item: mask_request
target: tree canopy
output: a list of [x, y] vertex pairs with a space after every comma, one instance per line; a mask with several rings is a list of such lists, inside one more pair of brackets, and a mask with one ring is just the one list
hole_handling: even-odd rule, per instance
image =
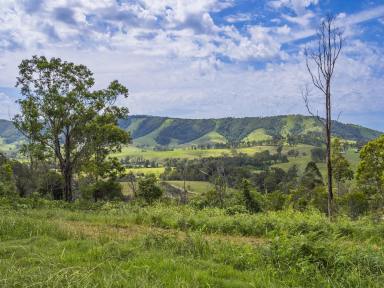
[[36, 154], [56, 158], [65, 183], [64, 192], [66, 201], [72, 200], [72, 190], [73, 174], [81, 169], [88, 160], [97, 158], [97, 161], [105, 160], [107, 152], [119, 150], [122, 144], [126, 144], [131, 140], [128, 133], [118, 128], [117, 124], [118, 118], [126, 118], [128, 114], [128, 109], [116, 106], [115, 102], [119, 96], [128, 97], [128, 89], [117, 81], [112, 81], [106, 89], [92, 90], [95, 83], [92, 72], [85, 65], [79, 65], [56, 58], [47, 59], [43, 56], [34, 56], [30, 59], [23, 60], [19, 66], [19, 75], [16, 86], [20, 87], [23, 98], [19, 100], [21, 113], [14, 117], [15, 126], [24, 134], [28, 140], [25, 151], [33, 151], [32, 156]]

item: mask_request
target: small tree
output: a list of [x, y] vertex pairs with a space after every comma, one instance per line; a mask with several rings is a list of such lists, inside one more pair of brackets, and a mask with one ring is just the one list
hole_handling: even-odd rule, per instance
[[384, 192], [384, 136], [381, 136], [365, 145], [360, 152], [360, 162], [357, 171], [357, 177], [358, 183], [361, 189], [367, 193], [371, 195], [376, 194], [383, 196]]
[[301, 179], [301, 186], [306, 188], [307, 189], [312, 190], [318, 186], [320, 186], [324, 185], [323, 178], [315, 162], [312, 161], [307, 164], [304, 173]]
[[245, 179], [243, 179], [241, 185], [241, 190], [242, 192], [245, 205], [248, 211], [255, 213], [261, 211], [261, 208], [258, 202], [252, 197], [250, 188], [250, 184], [249, 180]]
[[[311, 77], [313, 85], [324, 95], [325, 101], [325, 121], [322, 121], [320, 117], [316, 116], [324, 125], [325, 134], [326, 152], [327, 174], [328, 210], [328, 216], [331, 217], [333, 208], [333, 200], [332, 179], [333, 175], [332, 171], [331, 152], [332, 115], [331, 104], [331, 86], [336, 63], [342, 49], [343, 43], [342, 31], [336, 26], [335, 17], [328, 15], [322, 22], [318, 30], [317, 37], [317, 47], [312, 51], [306, 49], [305, 53], [307, 62], [307, 69]], [[309, 112], [313, 115], [309, 108], [308, 97], [308, 89], [304, 95], [304, 99]]]
[[73, 197], [72, 192], [73, 175], [91, 158], [97, 158], [95, 162], [100, 164], [98, 154], [104, 159], [107, 152], [120, 150], [121, 144], [127, 144], [130, 138], [126, 132], [118, 131], [117, 122], [119, 118], [125, 118], [129, 111], [125, 108], [113, 106], [118, 96], [128, 97], [128, 89], [114, 80], [106, 89], [93, 91], [94, 80], [92, 72], [85, 66], [63, 61], [59, 58], [48, 59], [44, 57], [33, 56], [32, 59], [23, 60], [19, 66], [19, 76], [17, 80], [17, 86], [21, 88], [21, 93], [24, 98], [18, 101], [20, 105], [21, 114], [15, 116], [14, 121], [15, 125], [29, 140], [29, 147], [47, 150], [49, 154], [38, 153], [47, 157], [54, 156], [58, 161], [60, 170], [64, 180], [64, 193], [66, 201], [71, 201]]
[[161, 197], [163, 193], [162, 189], [158, 186], [158, 182], [157, 177], [153, 174], [150, 174], [146, 175], [138, 181], [138, 197], [140, 197], [144, 199], [147, 203], [153, 203], [153, 202]]
[[134, 197], [137, 197], [136, 179], [136, 178], [135, 174], [131, 171], [126, 175], [127, 180], [132, 192]]
[[341, 183], [345, 183], [345, 181], [353, 179], [353, 172], [350, 167], [350, 164], [347, 159], [343, 156], [342, 151], [341, 143], [339, 139], [337, 138], [333, 141], [332, 146], [332, 155], [331, 160], [332, 158], [333, 172], [333, 176], [337, 184], [338, 194], [340, 194], [340, 187]]

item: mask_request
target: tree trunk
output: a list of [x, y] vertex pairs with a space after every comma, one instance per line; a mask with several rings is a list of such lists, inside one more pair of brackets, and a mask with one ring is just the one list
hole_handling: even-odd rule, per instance
[[65, 167], [62, 172], [63, 173], [64, 181], [64, 194], [65, 200], [69, 202], [73, 200], [72, 189], [72, 179], [73, 181], [72, 171], [73, 170], [68, 167]]
[[326, 130], [326, 152], [327, 174], [327, 181], [328, 203], [328, 217], [330, 218], [332, 217], [333, 209], [333, 204], [332, 177], [332, 173], [331, 150], [331, 98], [330, 79], [328, 79], [327, 84], [326, 107], [326, 126], [325, 124]]

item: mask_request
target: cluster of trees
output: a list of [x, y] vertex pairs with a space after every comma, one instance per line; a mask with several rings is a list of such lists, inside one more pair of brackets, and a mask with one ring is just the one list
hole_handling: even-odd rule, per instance
[[251, 178], [255, 170], [264, 170], [273, 164], [289, 162], [286, 155], [282, 155], [281, 151], [275, 154], [271, 154], [268, 150], [262, 152], [256, 153], [252, 156], [242, 153], [237, 153], [231, 156], [213, 157], [189, 160], [181, 159], [168, 159], [165, 165], [165, 171], [161, 177], [164, 180], [178, 180], [201, 181], [210, 181], [217, 176], [219, 172], [225, 176], [229, 186], [233, 187], [239, 184], [243, 178]]
[[[241, 193], [237, 195], [232, 191], [214, 186], [199, 203], [199, 205], [227, 207], [233, 212], [237, 204], [251, 212], [258, 212], [264, 210], [278, 210], [288, 206], [301, 210], [311, 207], [328, 213], [328, 194], [326, 190], [326, 183], [316, 163], [311, 160], [300, 174], [295, 164], [286, 171], [276, 167], [269, 167], [256, 173], [250, 173], [250, 169], [244, 169], [249, 173], [239, 174], [235, 182], [229, 175], [217, 173], [208, 178], [214, 184], [218, 176], [223, 178], [225, 185], [236, 188]], [[347, 213], [353, 218], [370, 211], [379, 211], [384, 208], [384, 135], [364, 146], [360, 154], [361, 160], [355, 175], [343, 152], [343, 145], [339, 139], [334, 139], [332, 143], [332, 151], [331, 158], [333, 170], [333, 177], [337, 193], [335, 199], [335, 213], [339, 210]], [[356, 177], [356, 182], [350, 182], [354, 177]], [[222, 191], [226, 191], [227, 195], [222, 195]]]

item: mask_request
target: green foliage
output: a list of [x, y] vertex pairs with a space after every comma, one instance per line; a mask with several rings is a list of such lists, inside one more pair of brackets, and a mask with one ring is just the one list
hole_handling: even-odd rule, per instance
[[162, 189], [158, 186], [158, 180], [155, 174], [148, 174], [138, 180], [138, 191], [137, 196], [143, 199], [148, 203], [153, 203], [153, 202], [161, 197], [163, 193]]
[[349, 217], [355, 218], [368, 212], [369, 208], [369, 203], [367, 195], [365, 193], [357, 191], [356, 191], [345, 194], [342, 200], [345, 203], [343, 203], [347, 209]]
[[312, 161], [307, 164], [304, 173], [301, 179], [300, 184], [303, 188], [311, 190], [318, 186], [320, 186], [324, 185], [323, 178], [315, 162]]
[[[93, 90], [94, 80], [92, 72], [85, 66], [63, 61], [59, 58], [48, 59], [44, 57], [34, 56], [30, 59], [23, 60], [19, 66], [19, 75], [16, 86], [20, 87], [23, 98], [19, 100], [21, 114], [15, 116], [14, 121], [16, 128], [22, 132], [28, 139], [27, 145], [34, 149], [25, 149], [25, 151], [35, 151], [37, 146], [42, 150], [37, 154], [47, 157], [55, 157], [59, 162], [59, 167], [64, 179], [64, 189], [66, 201], [72, 200], [72, 186], [73, 174], [81, 168], [86, 161], [95, 157], [98, 164], [104, 159], [107, 152], [119, 151], [122, 144], [128, 143], [130, 137], [125, 131], [121, 131], [117, 126], [118, 119], [126, 117], [128, 113], [127, 109], [114, 106], [116, 99], [120, 96], [128, 97], [128, 89], [116, 81], [111, 82], [107, 88], [102, 90]], [[29, 156], [35, 156], [36, 152]]]
[[[333, 176], [336, 181], [338, 185], [338, 190], [340, 190], [340, 183], [344, 183], [347, 180], [352, 180], [354, 175], [352, 169], [350, 168], [350, 164], [347, 159], [343, 156], [342, 150], [342, 146], [340, 140], [337, 138], [333, 140], [332, 147], [331, 153], [332, 152], [331, 158], [332, 164], [332, 170]], [[338, 191], [339, 193], [340, 195], [340, 191]]]
[[11, 163], [4, 155], [0, 153], [0, 197], [9, 196], [13, 197], [17, 195], [16, 190], [15, 182], [13, 176], [13, 171]]
[[42, 196], [56, 200], [63, 200], [64, 198], [64, 180], [61, 174], [58, 173], [54, 171], [48, 171], [38, 175], [38, 179], [37, 190]]
[[357, 178], [359, 186], [363, 191], [371, 195], [376, 194], [384, 195], [384, 135], [375, 140], [371, 141], [362, 148], [360, 155], [361, 160], [358, 167], [357, 174]]
[[311, 149], [311, 160], [316, 163], [323, 162], [325, 162], [326, 156], [326, 150], [324, 148], [318, 147], [314, 147], [316, 148]]
[[20, 197], [25, 197], [29, 195], [33, 192], [36, 191], [36, 186], [37, 180], [35, 176], [28, 165], [24, 163], [22, 163], [18, 161], [13, 161], [12, 163], [12, 167], [14, 179], [17, 190], [18, 193]]
[[273, 211], [279, 211], [284, 209], [285, 208], [288, 201], [288, 195], [283, 193], [279, 191], [274, 191], [276, 192], [268, 193], [269, 194], [265, 195], [266, 199], [266, 209], [264, 210]]
[[243, 195], [245, 206], [249, 212], [256, 213], [261, 211], [261, 209], [260, 205], [254, 198], [251, 193], [249, 180], [245, 179], [244, 178], [241, 184], [241, 191]]
[[122, 200], [123, 198], [122, 189], [121, 184], [113, 180], [109, 180], [105, 181], [100, 180], [92, 184], [87, 185], [81, 188], [81, 192], [83, 199], [94, 200], [95, 202], [100, 201]]
[[157, 143], [163, 145], [167, 145], [171, 143], [172, 139], [176, 139], [178, 142], [178, 144], [186, 143], [198, 138], [212, 131], [215, 127], [215, 122], [212, 120], [202, 120], [180, 119], [174, 119], [171, 124], [164, 128], [160, 132], [156, 138]]
[[[132, 135], [133, 138], [138, 138], [146, 135], [158, 128], [165, 122], [166, 118], [160, 117], [149, 117], [141, 116], [143, 117], [137, 116], [132, 116], [143, 120], [143, 122], [142, 120], [137, 128], [138, 129], [133, 130]], [[130, 119], [131, 117], [127, 118]]]

